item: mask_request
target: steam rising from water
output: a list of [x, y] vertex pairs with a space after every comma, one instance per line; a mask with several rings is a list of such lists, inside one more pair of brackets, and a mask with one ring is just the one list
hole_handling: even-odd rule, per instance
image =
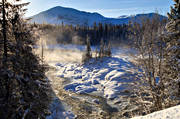
[[82, 52], [80, 51], [70, 50], [54, 49], [55, 50], [48, 49], [44, 49], [44, 58], [45, 62], [51, 63], [55, 63], [62, 62], [60, 63], [64, 62], [62, 63], [73, 62], [80, 62], [81, 60]]
[[56, 45], [58, 44], [54, 41], [56, 40], [50, 40], [49, 37], [47, 37], [43, 36], [43, 38], [42, 36], [38, 42], [38, 49], [35, 50], [35, 53], [39, 55], [42, 59], [42, 48], [43, 50], [43, 58], [45, 62], [49, 64], [50, 63], [56, 63], [61, 62], [65, 63], [70, 62], [81, 62], [82, 56], [83, 51], [81, 50], [84, 49], [77, 46], [77, 49], [73, 48], [72, 49], [73, 45], [67, 45], [66, 44], [66, 48], [62, 46], [65, 46], [65, 45]]

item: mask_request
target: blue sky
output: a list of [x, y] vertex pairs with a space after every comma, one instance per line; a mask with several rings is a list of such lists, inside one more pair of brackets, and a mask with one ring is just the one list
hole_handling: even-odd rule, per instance
[[132, 15], [140, 13], [146, 13], [158, 11], [161, 14], [166, 15], [166, 14], [170, 9], [170, 5], [173, 5], [173, 0], [23, 0], [21, 1], [27, 2], [27, 1], [32, 3], [28, 6], [28, 11], [26, 15], [27, 16], [31, 16], [36, 14], [40, 12], [56, 6], [60, 6], [74, 8], [82, 11], [93, 12], [97, 12], [107, 17], [117, 17], [123, 15]]

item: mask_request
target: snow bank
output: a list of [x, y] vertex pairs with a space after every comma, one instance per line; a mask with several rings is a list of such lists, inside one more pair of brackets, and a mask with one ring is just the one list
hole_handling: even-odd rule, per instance
[[171, 108], [156, 112], [153, 113], [145, 116], [135, 117], [131, 119], [180, 119], [180, 105], [178, 106], [176, 106]]

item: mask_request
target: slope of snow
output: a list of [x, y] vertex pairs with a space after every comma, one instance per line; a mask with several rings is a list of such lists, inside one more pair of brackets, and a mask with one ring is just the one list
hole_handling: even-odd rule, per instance
[[[134, 16], [130, 16], [115, 18], [107, 18], [103, 16], [98, 13], [93, 13], [81, 11], [71, 8], [67, 8], [58, 6], [53, 8], [52, 8], [46, 11], [40, 13], [36, 15], [32, 16], [32, 18], [31, 22], [33, 23], [35, 22], [40, 24], [44, 23], [53, 24], [62, 24], [62, 21], [64, 24], [75, 25], [85, 25], [92, 26], [94, 23], [95, 21], [98, 25], [98, 23], [119, 24], [126, 24], [130, 21], [139, 21], [141, 17], [145, 17], [152, 18], [155, 14], [156, 13], [143, 14], [139, 14]], [[161, 19], [166, 18], [166, 17], [159, 15]]]
[[171, 108], [156, 112], [153, 113], [145, 116], [135, 117], [131, 119], [180, 119], [180, 105], [178, 106], [176, 106]]

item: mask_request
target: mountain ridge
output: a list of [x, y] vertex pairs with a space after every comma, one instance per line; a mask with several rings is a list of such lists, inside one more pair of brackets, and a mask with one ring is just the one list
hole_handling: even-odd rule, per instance
[[115, 24], [113, 25], [120, 24], [126, 24], [130, 21], [139, 21], [137, 20], [141, 17], [146, 17], [151, 18], [155, 15], [159, 15], [161, 19], [167, 18], [166, 17], [155, 13], [143, 14], [139, 14], [131, 16], [124, 15], [117, 18], [111, 18], [105, 17], [102, 15], [96, 12], [91, 13], [91, 12], [82, 11], [72, 8], [63, 7], [59, 6], [57, 6], [52, 8], [51, 8], [45, 11], [43, 11], [39, 13], [38, 14], [31, 17], [32, 18], [30, 22], [32, 23], [36, 22], [35, 23], [41, 24], [45, 23], [52, 24], [62, 24], [62, 21], [64, 24], [73, 25], [90, 26], [92, 26], [95, 22], [97, 23], [101, 23], [106, 24], [104, 23], [111, 24]]

